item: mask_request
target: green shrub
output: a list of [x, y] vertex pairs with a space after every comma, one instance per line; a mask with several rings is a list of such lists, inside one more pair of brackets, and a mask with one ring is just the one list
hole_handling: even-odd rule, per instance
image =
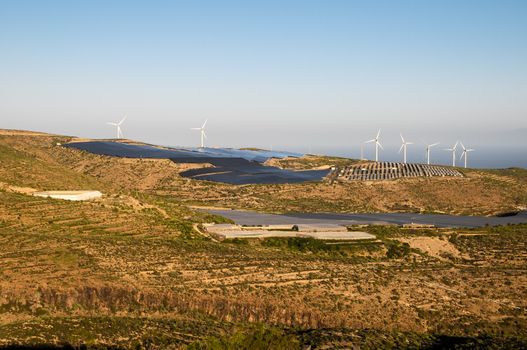
[[252, 350], [278, 350], [285, 349], [289, 350], [302, 349], [300, 341], [296, 335], [287, 333], [283, 330], [275, 327], [271, 328], [262, 326], [253, 330], [239, 331], [230, 336], [220, 337], [211, 337], [204, 340], [193, 343], [188, 346], [188, 350], [239, 350], [243, 349]]
[[386, 254], [388, 258], [402, 258], [409, 255], [411, 251], [411, 249], [408, 243], [402, 243], [395, 241], [392, 242], [388, 244], [388, 249]]
[[166, 226], [176, 231], [181, 233], [181, 237], [184, 239], [192, 239], [196, 237], [197, 235], [192, 226], [192, 223], [185, 221], [176, 219], [172, 219], [165, 222]]

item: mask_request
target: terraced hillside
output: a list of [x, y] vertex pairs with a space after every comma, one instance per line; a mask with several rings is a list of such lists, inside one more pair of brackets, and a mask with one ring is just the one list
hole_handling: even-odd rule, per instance
[[[417, 192], [422, 182], [405, 180], [359, 186], [318, 184], [267, 186], [231, 186], [184, 179], [177, 174], [185, 167], [163, 160], [118, 159], [93, 155], [59, 146], [70, 138], [41, 134], [0, 132], [0, 348], [16, 345], [32, 346], [69, 344], [85, 348], [160, 349], [189, 347], [196, 349], [233, 348], [354, 348], [432, 348], [444, 345], [526, 348], [527, 344], [527, 287], [527, 229], [525, 225], [473, 230], [429, 230], [376, 227], [360, 228], [378, 236], [375, 242], [358, 241], [344, 244], [297, 238], [215, 242], [201, 235], [200, 222], [219, 221], [223, 219], [189, 209], [186, 204], [208, 204], [271, 209], [275, 210], [336, 208], [342, 211], [374, 205], [373, 196], [384, 193], [395, 202], [396, 188], [409, 188], [407, 196], [413, 200], [412, 188], [436, 210], [448, 200], [432, 192]], [[502, 202], [493, 209], [501, 211], [521, 205], [525, 178], [523, 171], [509, 170], [502, 172], [469, 171], [462, 182], [432, 182], [437, 186], [463, 186], [466, 196], [483, 184]], [[99, 189], [106, 195], [100, 200], [79, 203], [28, 196], [33, 189], [79, 189]], [[371, 199], [373, 204], [364, 204], [358, 199], [341, 198], [338, 191]], [[479, 211], [464, 204], [450, 210]], [[512, 198], [521, 204], [506, 204]]]
[[[134, 347], [138, 344], [154, 344], [161, 348], [182, 346], [209, 336], [227, 338], [237, 330], [251, 328], [253, 322], [261, 322], [270, 327], [278, 326], [300, 342], [306, 330], [326, 329], [327, 335], [303, 340], [318, 344], [331, 343], [357, 344], [359, 338], [352, 333], [365, 328], [376, 330], [378, 340], [413, 339], [417, 342], [429, 341], [431, 336], [468, 337], [484, 334], [487, 342], [524, 341], [526, 303], [526, 227], [472, 231], [429, 231], [370, 228], [380, 238], [378, 242], [337, 245], [320, 244], [306, 239], [270, 239], [242, 244], [235, 242], [215, 243], [198, 237], [181, 239], [152, 228], [143, 234], [132, 235], [128, 232], [91, 230], [76, 223], [55, 223], [63, 229], [46, 232], [44, 223], [29, 224], [18, 227], [4, 223], [0, 232], [1, 292], [0, 343], [68, 342], [74, 344], [118, 344], [124, 347]], [[3, 196], [3, 202], [14, 199]]]

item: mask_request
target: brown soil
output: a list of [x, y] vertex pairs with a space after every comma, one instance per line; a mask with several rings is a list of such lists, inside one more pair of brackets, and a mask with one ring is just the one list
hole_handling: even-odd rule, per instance
[[420, 250], [438, 259], [444, 260], [448, 260], [447, 256], [448, 257], [462, 258], [466, 259], [470, 257], [462, 254], [453, 244], [448, 241], [447, 237], [415, 237], [411, 238], [403, 238], [398, 240], [408, 243], [412, 247]]
[[[80, 317], [99, 316], [156, 319], [187, 317], [194, 320], [211, 317], [219, 323], [235, 321], [298, 326], [306, 328], [344, 327], [451, 334], [507, 334], [525, 336], [527, 301], [527, 238], [525, 226], [450, 231], [369, 227], [363, 228], [379, 238], [377, 242], [359, 242], [333, 249], [325, 245], [295, 246], [295, 241], [273, 246], [269, 241], [231, 242], [213, 242], [204, 236], [198, 224], [222, 219], [189, 209], [188, 205], [217, 206], [274, 211], [386, 211], [421, 210], [474, 214], [507, 211], [527, 204], [525, 174], [522, 170], [501, 172], [467, 171], [464, 179], [410, 179], [373, 183], [230, 186], [181, 178], [179, 173], [185, 166], [162, 160], [121, 159], [94, 155], [55, 145], [71, 139], [60, 136], [10, 133], [0, 135], [0, 250], [0, 323], [13, 325], [22, 320], [42, 321], [54, 317]], [[79, 203], [27, 196], [27, 188], [73, 190], [88, 189], [99, 190], [106, 195], [102, 200]], [[407, 242], [417, 250], [396, 258], [387, 256], [396, 241]], [[57, 342], [56, 329], [48, 328], [37, 336]], [[86, 338], [100, 340], [101, 334], [87, 330]], [[0, 327], [0, 345], [11, 339]], [[203, 330], [198, 328], [188, 332], [196, 337], [203, 337]], [[36, 339], [30, 331], [21, 341]], [[148, 335], [151, 329], [145, 328], [142, 334]]]

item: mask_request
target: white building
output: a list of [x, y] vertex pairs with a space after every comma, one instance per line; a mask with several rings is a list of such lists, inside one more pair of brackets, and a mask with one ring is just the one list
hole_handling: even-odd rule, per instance
[[33, 196], [50, 198], [67, 200], [74, 201], [81, 201], [94, 199], [103, 197], [101, 191], [94, 191], [86, 190], [84, 191], [53, 191], [33, 192]]

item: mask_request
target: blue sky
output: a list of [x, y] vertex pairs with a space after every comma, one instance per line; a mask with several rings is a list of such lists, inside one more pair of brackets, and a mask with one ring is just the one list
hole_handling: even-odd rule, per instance
[[497, 141], [497, 135], [521, 135], [513, 141], [521, 148], [527, 125], [527, 1], [478, 1], [474, 0], [410, 1], [52, 1], [0, 0], [0, 127], [38, 130], [91, 137], [112, 137], [114, 132], [105, 122], [119, 119], [126, 113], [125, 136], [157, 143], [177, 145], [196, 144], [199, 136], [188, 129], [209, 118], [209, 144], [224, 146], [250, 146], [327, 149], [354, 148], [382, 127], [386, 144], [398, 142], [399, 131], [414, 139], [440, 139], [446, 144], [461, 138], [478, 146]]

